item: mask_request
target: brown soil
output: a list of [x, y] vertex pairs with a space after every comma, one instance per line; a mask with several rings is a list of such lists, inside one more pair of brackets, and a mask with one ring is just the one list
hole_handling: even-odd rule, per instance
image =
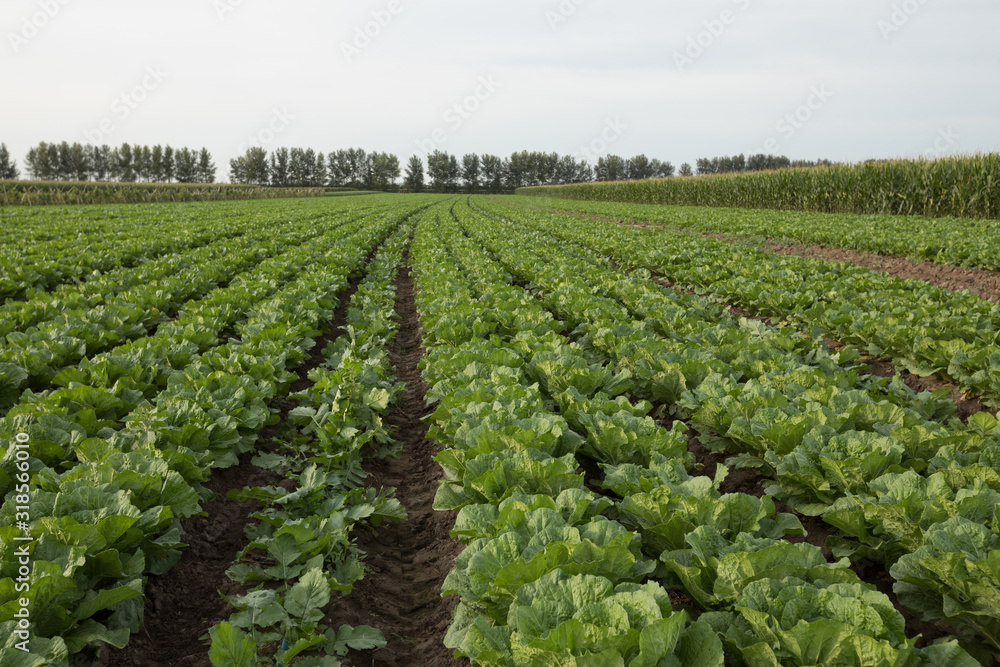
[[[772, 250], [785, 254], [818, 257], [835, 261], [851, 261], [862, 266], [905, 278], [915, 278], [938, 284], [927, 276], [955, 274], [964, 275], [985, 274], [979, 285], [992, 285], [995, 292], [992, 296], [986, 296], [987, 289], [972, 290], [985, 298], [997, 299], [1000, 295], [1000, 274], [929, 263], [917, 263], [855, 251], [847, 251], [813, 246], [814, 254], [805, 253], [806, 246], [772, 246]], [[869, 559], [859, 559], [850, 566], [862, 581], [871, 584], [888, 597], [904, 618], [908, 637], [921, 636], [916, 645], [922, 647], [954, 634], [948, 627], [938, 622], [926, 622], [900, 605], [892, 588], [895, 581], [890, 575], [883, 564]], [[964, 420], [985, 409], [996, 415], [997, 410], [986, 408], [978, 399], [961, 394], [955, 386], [935, 377], [922, 378], [904, 370], [900, 375], [906, 384], [915, 391], [934, 391], [945, 386], [951, 389], [950, 398], [956, 402], [959, 416]], [[807, 543], [821, 548], [828, 561], [835, 561], [832, 549], [826, 546], [827, 538], [838, 532], [821, 518], [803, 516], [785, 503], [775, 501], [777, 511], [798, 516], [807, 534], [803, 536], [785, 536], [790, 543]], [[719, 490], [723, 493], [744, 493], [757, 497], [765, 495], [762, 485], [768, 478], [755, 469], [731, 469]], [[696, 432], [691, 428], [688, 433], [688, 448], [699, 467], [690, 474], [715, 477], [717, 466], [732, 457], [731, 453], [711, 451], [701, 443]], [[882, 377], [893, 377], [897, 370], [889, 359], [866, 359], [867, 372]], [[652, 227], [657, 225], [645, 223], [632, 223], [588, 214], [528, 207], [547, 212], [605, 221], [632, 227]], [[770, 318], [757, 316], [738, 306], [728, 306], [728, 312], [735, 318], [744, 317], [770, 324]], [[694, 606], [684, 591], [670, 590], [671, 602], [681, 606]], [[931, 270], [919, 275], [906, 275], [907, 265], [921, 267], [929, 266]], [[831, 352], [844, 347], [838, 341], [827, 338], [824, 342]], [[656, 281], [673, 289], [694, 293], [657, 276]], [[706, 235], [702, 236], [725, 240], [733, 240], [725, 235]], [[960, 290], [966, 286], [950, 287], [940, 284], [947, 289]], [[867, 260], [870, 264], [846, 258], [852, 253], [855, 260]]]
[[[907, 370], [901, 370], [900, 376], [904, 383], [915, 392], [934, 391], [943, 388], [949, 389], [949, 399], [956, 403], [957, 415], [966, 424], [970, 417], [980, 412], [986, 411], [996, 416], [999, 409], [986, 406], [978, 396], [962, 392], [956, 385], [937, 376], [920, 377]], [[893, 377], [898, 370], [889, 358], [864, 358], [863, 362], [870, 368], [861, 372], [862, 375], [873, 374], [879, 377]], [[726, 305], [727, 311], [734, 319], [744, 318], [759, 321], [773, 327], [771, 318], [754, 314], [740, 306], [734, 305]], [[654, 276], [656, 282], [675, 291], [696, 295], [695, 290], [680, 286], [665, 278]], [[844, 348], [843, 343], [830, 339], [825, 339], [824, 343], [831, 352]]]
[[[250, 464], [254, 451], [242, 456], [237, 467], [216, 471], [205, 485], [217, 496], [202, 507], [207, 516], [196, 516], [181, 520], [183, 542], [189, 544], [177, 565], [164, 575], [150, 577], [146, 586], [145, 622], [143, 630], [132, 637], [124, 649], [111, 648], [102, 664], [112, 667], [210, 667], [207, 642], [202, 641], [211, 627], [227, 619], [234, 610], [221, 596], [245, 594], [240, 584], [229, 579], [225, 573], [247, 542], [244, 531], [251, 514], [259, 509], [257, 502], [236, 502], [225, 497], [228, 491], [245, 487], [272, 485], [282, 482], [282, 478], [274, 473]], [[335, 338], [346, 321], [347, 306], [360, 281], [360, 277], [354, 279], [341, 297], [328, 332], [318, 339], [296, 371], [298, 378], [289, 387], [294, 392], [309, 386], [308, 372], [325, 361], [322, 351], [326, 344]], [[283, 397], [275, 397], [271, 406], [279, 409], [279, 422], [260, 430], [258, 441], [264, 450], [280, 432], [287, 419], [287, 413], [297, 405]]]
[[864, 251], [835, 248], [819, 245], [787, 244], [768, 242], [767, 249], [778, 254], [821, 259], [829, 261], [851, 263], [868, 269], [900, 278], [921, 280], [953, 292], [961, 291], [967, 289], [981, 298], [1000, 302], [1000, 273], [993, 271], [967, 268], [931, 262], [917, 262], [901, 258], [881, 255]]
[[196, 516], [182, 520], [182, 539], [188, 545], [179, 563], [163, 576], [150, 577], [146, 586], [145, 629], [133, 637], [123, 650], [111, 649], [106, 664], [114, 667], [209, 666], [208, 647], [201, 639], [213, 625], [227, 619], [232, 609], [219, 594], [239, 594], [239, 587], [224, 575], [237, 554], [247, 543], [243, 530], [251, 513], [257, 509], [257, 504], [231, 501], [225, 495], [229, 490], [275, 483], [275, 475], [250, 464], [251, 454], [245, 454], [238, 466], [216, 472], [205, 485], [218, 496], [203, 507], [207, 517]]
[[[903, 369], [900, 375], [905, 384], [911, 389], [919, 393], [925, 391], [933, 392], [943, 388], [949, 389], [948, 398], [956, 404], [958, 411], [957, 415], [963, 422], [968, 423], [968, 419], [979, 412], [988, 412], [994, 416], [998, 415], [998, 409], [989, 407], [983, 404], [979, 398], [962, 392], [952, 383], [947, 382], [936, 376], [921, 377]], [[897, 369], [890, 359], [882, 358], [864, 359], [868, 369], [861, 374], [871, 374], [880, 377], [892, 377], [897, 373]]]
[[[767, 240], [763, 242], [765, 251], [786, 255], [849, 263], [899, 278], [921, 280], [949, 291], [957, 292], [967, 289], [981, 298], [1000, 302], [1000, 272], [927, 262], [920, 262], [863, 251], [835, 248], [822, 245], [786, 244]], [[958, 415], [964, 422], [973, 415], [984, 410], [996, 415], [998, 409], [985, 407], [979, 398], [959, 391], [956, 386], [937, 377], [921, 377], [903, 370], [900, 375], [908, 387], [918, 392], [948, 388], [958, 408]], [[615, 223], [623, 226], [643, 228], [661, 227], [676, 232], [724, 241], [754, 242], [734, 235], [702, 233], [650, 223], [644, 223], [575, 212], [549, 210], [535, 207], [524, 207], [546, 212]], [[729, 311], [735, 318], [744, 317], [770, 323], [768, 318], [755, 315], [738, 306], [730, 306]], [[889, 360], [879, 359], [866, 362], [875, 366], [888, 367], [887, 376], [875, 370], [880, 377], [891, 377], [895, 370]], [[694, 293], [661, 278], [659, 282], [674, 289]]]
[[906, 636], [911, 638], [920, 635], [916, 646], [921, 648], [940, 640], [954, 637], [954, 630], [939, 621], [924, 621], [919, 614], [914, 614], [900, 604], [893, 590], [893, 585], [895, 581], [886, 569], [884, 564], [864, 557], [853, 562], [850, 567], [859, 577], [862, 581], [874, 585], [878, 591], [887, 596], [900, 614], [904, 617], [906, 624]]
[[[952, 636], [954, 632], [942, 623], [922, 621], [919, 614], [915, 614], [902, 607], [893, 590], [894, 581], [882, 563], [869, 559], [859, 559], [850, 566], [863, 582], [871, 584], [888, 597], [906, 621], [906, 633], [908, 637], [921, 636], [917, 645], [923, 647], [937, 640]], [[778, 512], [792, 514], [798, 518], [806, 531], [806, 536], [790, 535], [782, 538], [791, 543], [807, 543], [820, 548], [829, 562], [838, 560], [833, 556], [832, 549], [826, 546], [828, 537], [837, 534], [837, 530], [818, 517], [804, 516], [785, 503], [775, 500], [775, 507]], [[731, 469], [720, 489], [721, 493], [744, 493], [757, 497], [765, 496], [761, 483], [768, 479], [754, 469]], [[700, 471], [691, 473], [714, 477], [717, 464], [725, 462], [731, 455], [724, 452], [713, 452], [700, 443], [695, 432], [691, 430], [688, 434], [690, 451], [702, 467]]]
[[[838, 262], [847, 262], [896, 277], [921, 280], [950, 291], [968, 290], [984, 299], [1000, 301], [1000, 272], [980, 269], [974, 269], [925, 261], [916, 261], [864, 251], [838, 248], [821, 245], [802, 244], [763, 240], [765, 250], [779, 254], [820, 259]], [[712, 233], [699, 233], [693, 230], [660, 224], [625, 220], [585, 213], [524, 206], [529, 209], [581, 218], [615, 223], [624, 226], [640, 228], [652, 228], [657, 227], [680, 233], [723, 241], [738, 241], [754, 243], [754, 240], [730, 234]]]
[[383, 525], [375, 532], [360, 531], [356, 543], [365, 553], [366, 575], [348, 596], [334, 600], [329, 608], [326, 623], [334, 628], [342, 624], [378, 626], [388, 640], [388, 645], [380, 650], [351, 653], [344, 664], [356, 666], [449, 666], [469, 664], [454, 658], [442, 643], [458, 599], [443, 599], [440, 594], [441, 586], [463, 545], [448, 535], [456, 516], [454, 512], [435, 512], [432, 506], [441, 471], [433, 459], [437, 448], [427, 437], [427, 426], [420, 420], [431, 412], [425, 402], [426, 389], [417, 364], [423, 355], [421, 331], [413, 295], [413, 285], [407, 265], [397, 279], [397, 311], [402, 321], [389, 354], [398, 378], [406, 384], [406, 390], [386, 420], [403, 449], [401, 458], [371, 459], [366, 468], [372, 487], [395, 487], [397, 497], [408, 513], [408, 519], [398, 524]]

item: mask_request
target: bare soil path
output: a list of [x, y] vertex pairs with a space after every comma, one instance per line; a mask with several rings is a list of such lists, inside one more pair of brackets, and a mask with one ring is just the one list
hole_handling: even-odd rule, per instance
[[448, 535], [456, 517], [454, 512], [435, 512], [432, 506], [442, 469], [433, 460], [438, 448], [427, 438], [427, 426], [420, 420], [432, 411], [425, 403], [426, 389], [417, 364], [423, 355], [421, 330], [413, 294], [414, 287], [407, 262], [396, 279], [397, 297], [396, 309], [401, 323], [389, 354], [398, 379], [406, 384], [406, 390], [386, 419], [402, 449], [401, 458], [372, 459], [366, 467], [371, 487], [396, 487], [396, 496], [409, 514], [405, 522], [380, 526], [376, 532], [358, 531], [358, 547], [367, 553], [365, 560], [366, 574], [351, 594], [333, 602], [326, 623], [336, 628], [339, 624], [368, 625], [380, 628], [389, 642], [384, 649], [350, 654], [344, 663], [358, 667], [379, 666], [449, 667], [469, 664], [454, 658], [443, 642], [457, 599], [443, 599], [440, 594], [441, 587], [463, 545]]
[[576, 212], [525, 206], [524, 208], [574, 217], [603, 221], [629, 227], [650, 228], [661, 228], [669, 231], [723, 241], [742, 242], [752, 246], [759, 246], [761, 250], [778, 254], [850, 263], [899, 278], [921, 280], [949, 291], [961, 291], [967, 289], [981, 298], [1000, 302], [1000, 272], [981, 269], [975, 269], [926, 261], [915, 261], [904, 258], [877, 254], [872, 252], [819, 245], [780, 242], [775, 240], [748, 238], [731, 234], [703, 233], [679, 227]]

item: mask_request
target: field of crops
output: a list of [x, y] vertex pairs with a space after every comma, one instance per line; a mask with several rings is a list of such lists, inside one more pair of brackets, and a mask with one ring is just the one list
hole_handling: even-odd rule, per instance
[[1000, 271], [1000, 256], [997, 252], [996, 236], [1000, 226], [997, 220], [878, 215], [838, 214], [782, 211], [761, 209], [721, 208], [690, 206], [669, 206], [529, 197], [516, 197], [505, 200], [527, 208], [591, 216], [616, 222], [652, 224], [689, 232], [832, 246], [924, 261]]
[[133, 183], [0, 180], [0, 206], [76, 205], [89, 204], [111, 204], [173, 202], [222, 201], [252, 199], [298, 198], [324, 195], [324, 188], [296, 187], [275, 188], [246, 185], [189, 183]]
[[610, 201], [643, 204], [760, 208], [837, 213], [940, 216], [1000, 219], [1000, 152], [935, 159], [870, 161], [865, 163], [759, 172], [623, 182], [604, 182], [521, 188], [515, 194], [597, 201]]
[[0, 241], [0, 537], [0, 666], [99, 665], [344, 665], [958, 667], [1000, 663], [1000, 305], [971, 294], [856, 266], [735, 243], [730, 236], [818, 243], [996, 271], [1000, 246], [984, 222], [642, 206], [515, 197], [424, 195], [349, 195], [314, 199], [0, 210], [6, 233]]

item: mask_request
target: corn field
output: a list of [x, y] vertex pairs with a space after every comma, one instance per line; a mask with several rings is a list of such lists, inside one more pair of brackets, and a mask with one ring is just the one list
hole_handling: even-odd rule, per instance
[[324, 196], [324, 188], [297, 187], [293, 188], [277, 188], [224, 184], [158, 184], [74, 182], [16, 181], [0, 181], [0, 206], [154, 203], [262, 199]]
[[1000, 218], [1000, 154], [992, 153], [933, 160], [901, 160], [744, 174], [521, 188], [516, 194], [574, 199], [654, 204], [778, 209], [838, 213], [921, 215], [935, 217]]

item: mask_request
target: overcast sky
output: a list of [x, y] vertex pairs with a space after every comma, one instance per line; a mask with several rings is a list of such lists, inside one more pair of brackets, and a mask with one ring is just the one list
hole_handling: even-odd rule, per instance
[[812, 2], [797, 0], [493, 0], [285, 0], [0, 0], [2, 106], [0, 135], [22, 167], [26, 149], [40, 141], [159, 144], [210, 148], [224, 180], [230, 159], [250, 145], [308, 147], [324, 152], [353, 146], [396, 153], [404, 161], [419, 150], [508, 154], [525, 148], [595, 159], [599, 154], [645, 155], [682, 164], [702, 156], [770, 152], [795, 158], [855, 160], [1000, 150], [1000, 3], [995, 0], [851, 0]]

